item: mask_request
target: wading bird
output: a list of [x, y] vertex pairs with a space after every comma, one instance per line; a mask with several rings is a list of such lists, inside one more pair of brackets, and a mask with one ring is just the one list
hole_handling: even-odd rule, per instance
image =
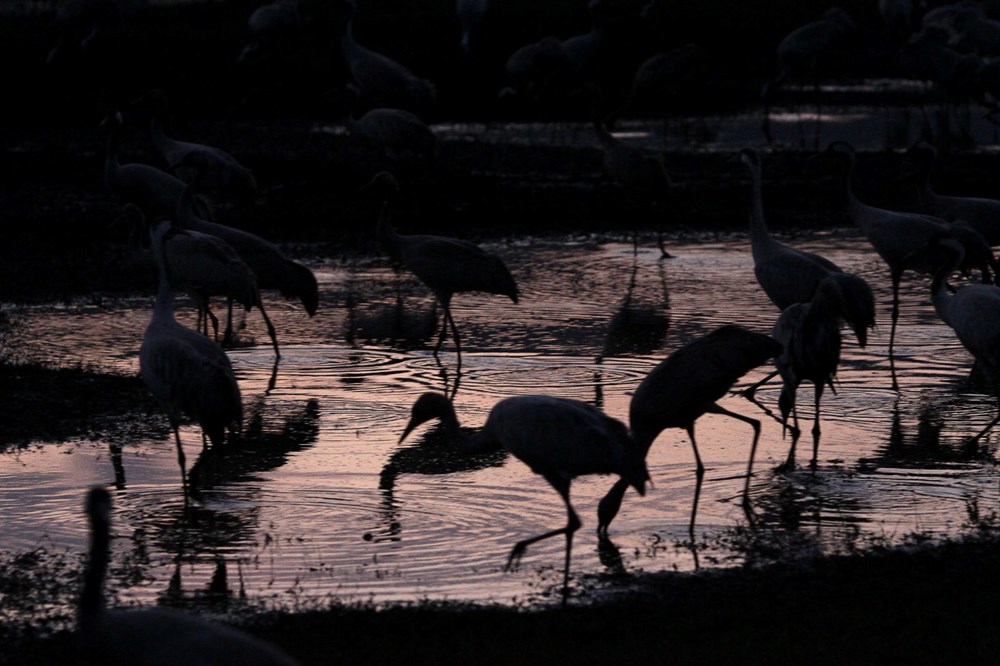
[[[932, 275], [941, 262], [929, 253], [915, 254], [914, 250], [925, 245], [933, 237], [950, 236], [962, 243], [965, 253], [962, 269], [979, 268], [984, 282], [990, 282], [991, 270], [996, 271], [996, 262], [989, 244], [977, 231], [963, 222], [948, 222], [940, 218], [924, 214], [890, 210], [865, 204], [856, 197], [852, 186], [856, 164], [856, 152], [846, 141], [836, 141], [827, 146], [826, 154], [836, 156], [845, 162], [844, 189], [847, 201], [846, 207], [848, 215], [857, 227], [862, 230], [875, 250], [889, 267], [892, 286], [892, 309], [889, 348], [890, 363], [892, 364], [895, 335], [899, 312], [899, 286], [903, 272], [909, 270]], [[894, 369], [892, 385], [897, 386]]]
[[[244, 200], [252, 198], [257, 193], [257, 184], [252, 172], [230, 153], [217, 147], [199, 143], [179, 140], [168, 135], [164, 126], [168, 110], [167, 96], [158, 88], [148, 92], [136, 102], [137, 106], [148, 106], [150, 110], [150, 138], [168, 167], [185, 183], [192, 183], [198, 177], [200, 191], [212, 190], [234, 195]], [[198, 167], [187, 166], [184, 159], [192, 152], [203, 153], [203, 158]]]
[[504, 399], [495, 404], [481, 430], [470, 434], [461, 430], [453, 405], [443, 394], [429, 392], [421, 395], [414, 403], [409, 422], [400, 439], [400, 443], [416, 426], [433, 419], [441, 420], [451, 444], [463, 452], [477, 453], [504, 448], [540, 475], [558, 492], [566, 507], [568, 520], [565, 526], [517, 542], [508, 556], [507, 569], [514, 569], [528, 546], [541, 540], [565, 534], [566, 544], [562, 604], [566, 604], [573, 534], [582, 524], [569, 499], [571, 482], [575, 477], [588, 474], [618, 474], [626, 486], [633, 486], [640, 495], [645, 494], [645, 484], [649, 477], [642, 453], [630, 436], [624, 424], [584, 401], [540, 395], [519, 396]]
[[[980, 284], [968, 284], [951, 293], [946, 280], [960, 263], [964, 249], [952, 239], [932, 239], [932, 244], [938, 244], [945, 249], [947, 258], [935, 274], [931, 288], [933, 305], [940, 319], [954, 330], [960, 342], [974, 358], [976, 367], [980, 368], [995, 392], [1000, 381], [1000, 286]], [[1000, 412], [997, 417], [972, 438], [971, 442], [976, 442], [1000, 421]]]
[[363, 46], [356, 41], [353, 34], [353, 19], [356, 9], [355, 0], [342, 0], [342, 8], [340, 42], [341, 51], [352, 79], [359, 89], [361, 101], [366, 108], [384, 107], [405, 109], [425, 120], [430, 120], [434, 113], [436, 104], [436, 89], [432, 82], [416, 76], [405, 66], [383, 54]]
[[[175, 212], [181, 195], [185, 187], [185, 183], [175, 176], [152, 165], [134, 162], [125, 164], [120, 164], [119, 151], [120, 140], [124, 120], [120, 112], [116, 111], [105, 118], [101, 125], [108, 133], [104, 172], [105, 184], [109, 191], [123, 202], [136, 204], [149, 220], [161, 215], [172, 216]], [[192, 205], [201, 205], [200, 201], [192, 199]]]
[[184, 416], [194, 418], [201, 427], [204, 437], [211, 441], [213, 448], [223, 443], [227, 429], [232, 432], [240, 428], [243, 414], [240, 390], [229, 359], [224, 350], [214, 341], [176, 321], [173, 311], [170, 265], [167, 256], [166, 246], [170, 241], [171, 225], [168, 219], [160, 218], [153, 221], [150, 231], [153, 257], [159, 273], [159, 284], [152, 317], [146, 329], [140, 351], [140, 374], [148, 389], [166, 413], [173, 429], [185, 500], [188, 495], [185, 455], [179, 433], [179, 425]]
[[434, 166], [437, 149], [437, 139], [432, 129], [417, 115], [404, 109], [382, 107], [370, 109], [357, 118], [353, 115], [358, 103], [360, 93], [353, 83], [344, 87], [348, 97], [348, 110], [343, 120], [349, 133], [363, 142], [376, 152], [380, 158], [384, 157], [395, 162], [401, 162], [406, 157], [425, 163], [429, 168]]
[[[767, 227], [762, 205], [762, 179], [760, 154], [751, 148], [740, 151], [740, 159], [747, 167], [751, 178], [750, 237], [755, 276], [763, 291], [779, 310], [784, 310], [792, 305], [811, 301], [820, 283], [827, 278], [833, 278], [838, 284], [844, 297], [844, 320], [853, 330], [861, 347], [866, 346], [868, 329], [875, 327], [875, 308], [873, 290], [863, 278], [844, 271], [831, 261], [817, 254], [797, 249], [782, 243], [773, 237]], [[751, 401], [757, 389], [779, 373], [775, 371], [742, 392]]]
[[[222, 344], [231, 343], [234, 334], [232, 328], [232, 302], [238, 302], [248, 311], [255, 306], [260, 311], [265, 323], [276, 357], [281, 358], [274, 327], [262, 303], [256, 277], [252, 270], [226, 241], [218, 237], [188, 229], [175, 231], [165, 249], [170, 272], [171, 285], [175, 290], [187, 293], [196, 302], [198, 309], [198, 328], [207, 335], [210, 318], [216, 335], [218, 334], [218, 320], [210, 310], [210, 297], [219, 295], [227, 297], [229, 310]], [[131, 228], [144, 230], [148, 234], [146, 221], [141, 210], [133, 204], [126, 204], [123, 210], [123, 217], [127, 218]]]
[[[664, 215], [665, 203], [672, 185], [670, 177], [661, 156], [623, 142], [608, 130], [600, 110], [603, 95], [595, 85], [588, 87], [593, 97], [593, 125], [603, 151], [602, 166], [604, 173], [623, 189], [626, 205], [634, 209], [632, 214], [650, 203], [658, 216]], [[662, 221], [658, 221], [657, 241], [663, 258], [671, 257], [664, 245], [662, 234]], [[638, 251], [638, 221], [633, 231], [634, 251]]]
[[929, 143], [922, 141], [909, 148], [908, 154], [916, 162], [917, 170], [916, 177], [920, 201], [925, 212], [949, 221], [964, 221], [978, 231], [992, 247], [1000, 244], [1000, 200], [982, 197], [958, 196], [938, 194], [930, 185], [930, 177], [933, 166], [937, 158], [937, 150]]
[[164, 666], [182, 663], [194, 663], [210, 666], [237, 664], [249, 666], [294, 666], [299, 663], [274, 645], [231, 627], [209, 621], [194, 615], [167, 608], [154, 608], [139, 610], [108, 610], [104, 604], [103, 590], [109, 558], [112, 499], [104, 487], [92, 487], [85, 497], [85, 511], [90, 525], [90, 546], [77, 613], [77, 634], [78, 644], [88, 663], [121, 666], [139, 664], [150, 666]]
[[[755, 452], [760, 433], [760, 421], [725, 409], [717, 403], [740, 377], [781, 353], [781, 345], [766, 334], [758, 333], [736, 325], [726, 325], [677, 349], [650, 371], [637, 388], [630, 402], [629, 421], [631, 432], [644, 457], [658, 435], [667, 428], [684, 428], [691, 440], [696, 462], [696, 488], [689, 530], [693, 532], [704, 467], [699, 454], [694, 432], [695, 421], [705, 413], [726, 415], [750, 424], [754, 431], [749, 458], [743, 501], [749, 517], [749, 486]], [[598, 509], [598, 533], [606, 536], [609, 525], [617, 514], [628, 484], [619, 480], [601, 500]]]
[[436, 359], [450, 326], [456, 349], [458, 371], [461, 369], [461, 349], [460, 336], [451, 311], [451, 301], [454, 294], [475, 291], [508, 296], [514, 303], [518, 303], [518, 288], [507, 266], [498, 256], [486, 252], [476, 245], [468, 241], [437, 235], [403, 235], [396, 233], [389, 223], [389, 211], [392, 200], [399, 190], [399, 184], [393, 175], [387, 172], [379, 172], [365, 188], [374, 188], [382, 198], [383, 203], [377, 227], [378, 240], [393, 262], [403, 265], [433, 292], [443, 309], [443, 319], [441, 332], [433, 353]]
[[794, 304], [783, 310], [773, 328], [772, 337], [782, 344], [783, 351], [774, 361], [783, 381], [779, 402], [783, 432], [787, 425], [789, 413], [793, 414], [792, 442], [785, 463], [779, 467], [779, 471], [794, 470], [796, 445], [800, 434], [796, 404], [796, 392], [802, 381], [811, 381], [814, 385], [814, 411], [812, 469], [816, 468], [820, 433], [820, 401], [826, 386], [835, 392], [833, 381], [839, 364], [841, 348], [840, 322], [844, 308], [843, 296], [837, 282], [831, 278], [826, 278], [820, 284], [810, 302]]
[[[840, 7], [829, 8], [821, 19], [799, 26], [786, 35], [779, 43], [776, 52], [776, 57], [779, 71], [777, 76], [764, 84], [761, 91], [764, 107], [762, 130], [767, 141], [772, 142], [770, 127], [770, 105], [774, 91], [790, 79], [797, 77], [808, 77], [813, 82], [814, 94], [818, 96], [820, 70], [835, 63], [844, 56], [846, 43], [857, 33], [857, 26], [849, 14]], [[819, 141], [819, 114], [817, 113], [815, 140]]]
[[[222, 239], [232, 247], [253, 272], [260, 290], [277, 289], [285, 298], [298, 298], [311, 318], [318, 308], [318, 284], [312, 271], [305, 265], [287, 258], [275, 244], [255, 234], [223, 224], [207, 221], [198, 216], [193, 208], [194, 196], [198, 183], [198, 178], [184, 188], [177, 203], [175, 212], [177, 225], [182, 228], [196, 231]], [[199, 167], [203, 161], [203, 154], [195, 151], [185, 158], [185, 165]]]

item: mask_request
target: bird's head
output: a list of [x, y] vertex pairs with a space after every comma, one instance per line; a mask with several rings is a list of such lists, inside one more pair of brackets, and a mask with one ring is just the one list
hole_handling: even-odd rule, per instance
[[399, 440], [400, 444], [417, 426], [433, 419], [439, 419], [454, 418], [454, 408], [451, 402], [444, 394], [433, 392], [425, 392], [415, 401], [411, 409], [411, 417]]
[[364, 192], [373, 190], [381, 199], [386, 200], [395, 195], [400, 191], [400, 186], [398, 181], [394, 175], [387, 171], [380, 171], [367, 183], [360, 190]]

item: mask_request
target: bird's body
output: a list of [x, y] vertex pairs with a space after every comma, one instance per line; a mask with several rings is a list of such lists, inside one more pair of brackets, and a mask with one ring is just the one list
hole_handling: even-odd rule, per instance
[[120, 164], [119, 147], [123, 119], [120, 113], [116, 112], [106, 118], [103, 124], [109, 131], [104, 169], [104, 178], [106, 186], [113, 194], [123, 202], [136, 204], [149, 220], [161, 215], [173, 215], [185, 186], [182, 180], [152, 165], [137, 162]]
[[184, 415], [195, 419], [214, 448], [223, 442], [226, 430], [238, 430], [242, 421], [242, 404], [240, 391], [228, 357], [220, 346], [200, 333], [177, 322], [173, 314], [170, 268], [165, 247], [169, 242], [170, 222], [164, 219], [157, 219], [150, 228], [153, 254], [159, 273], [159, 283], [153, 315], [145, 332], [139, 355], [141, 376], [148, 389], [167, 414], [174, 432], [185, 495], [187, 490], [185, 458], [179, 434], [179, 426]]
[[[630, 429], [637, 444], [645, 454], [659, 434], [667, 428], [682, 428], [687, 431], [694, 451], [699, 490], [704, 471], [694, 434], [694, 426], [697, 419], [706, 413], [727, 415], [750, 424], [755, 432], [748, 463], [748, 474], [743, 497], [748, 502], [749, 481], [756, 446], [760, 431], [760, 421], [729, 411], [717, 404], [739, 378], [781, 352], [780, 344], [767, 335], [734, 325], [727, 325], [680, 347], [650, 371], [637, 388], [630, 403], [629, 416]], [[599, 530], [604, 534], [617, 512], [627, 486], [617, 483], [602, 500], [599, 509]], [[693, 531], [694, 517], [693, 510], [691, 525]]]
[[85, 505], [90, 524], [91, 539], [87, 566], [77, 614], [78, 643], [88, 663], [116, 666], [164, 666], [183, 663], [217, 666], [236, 664], [251, 666], [294, 666], [298, 662], [275, 646], [236, 629], [176, 610], [161, 608], [137, 610], [114, 610], [105, 608], [103, 590], [109, 556], [111, 498], [103, 487], [94, 487], [88, 492]]
[[[602, 148], [602, 170], [614, 183], [622, 188], [627, 205], [635, 207], [652, 204], [659, 214], [662, 214], [672, 183], [664, 161], [661, 156], [621, 141], [610, 132], [600, 114], [600, 100], [602, 96], [598, 89], [592, 88], [594, 108], [593, 126]], [[658, 234], [658, 243], [663, 257], [670, 257], [663, 244], [662, 230]], [[638, 248], [638, 229], [634, 229], [634, 248]]]
[[[219, 237], [189, 229], [173, 234], [165, 249], [167, 262], [170, 267], [171, 285], [175, 290], [185, 292], [195, 300], [199, 309], [199, 325], [203, 325], [207, 334], [208, 318], [212, 319], [217, 334], [218, 321], [210, 311], [210, 298], [214, 296], [226, 296], [231, 304], [235, 301], [248, 310], [254, 307], [259, 309], [267, 327], [276, 356], [280, 357], [275, 330], [263, 306], [256, 276], [229, 243]], [[125, 208], [125, 216], [132, 218], [132, 227], [145, 228], [145, 219], [136, 205], [128, 204]], [[230, 311], [228, 324], [223, 341], [229, 341], [233, 335]]]
[[671, 50], [659, 52], [651, 56], [641, 63], [634, 73], [629, 91], [624, 102], [614, 111], [605, 118], [605, 123], [610, 129], [622, 115], [637, 108], [644, 109], [663, 115], [673, 112], [685, 93], [704, 85], [709, 69], [709, 58], [707, 53], [700, 45], [689, 43]]
[[[152, 117], [150, 124], [150, 134], [153, 143], [168, 166], [172, 168], [179, 178], [186, 183], [193, 183], [196, 177], [200, 179], [199, 186], [202, 190], [210, 190], [232, 193], [241, 198], [251, 198], [257, 191], [257, 184], [252, 172], [228, 152], [219, 148], [204, 144], [179, 140], [168, 136], [164, 128], [161, 107]], [[197, 169], [184, 165], [188, 154], [199, 151], [203, 156], [203, 164]]]
[[[945, 241], [941, 244], [946, 247], [950, 255], [935, 274], [931, 289], [934, 308], [940, 319], [954, 330], [957, 338], [974, 359], [995, 390], [1000, 379], [1000, 287], [994, 285], [968, 284], [951, 293], [946, 280], [959, 262], [963, 251], [961, 246], [951, 241]], [[997, 417], [973, 438], [975, 442], [1000, 421], [1000, 412]]]
[[778, 402], [784, 428], [787, 422], [789, 414], [793, 414], [794, 424], [791, 446], [783, 469], [792, 470], [794, 466], [795, 450], [799, 434], [796, 406], [796, 391], [803, 380], [814, 383], [814, 401], [815, 415], [812, 433], [814, 440], [812, 466], [816, 466], [820, 431], [820, 400], [827, 385], [833, 390], [833, 381], [839, 364], [841, 349], [840, 321], [844, 308], [843, 296], [835, 280], [827, 278], [821, 282], [810, 302], [794, 304], [783, 310], [772, 330], [772, 337], [782, 345], [783, 351], [776, 359], [775, 364], [784, 382]]
[[991, 246], [1000, 245], [1000, 200], [982, 197], [962, 196], [953, 196], [938, 194], [930, 185], [931, 170], [937, 156], [936, 148], [925, 142], [920, 142], [910, 149], [910, 155], [917, 161], [919, 171], [917, 175], [920, 200], [924, 210], [929, 214], [952, 222], [960, 220], [967, 223], [982, 235]]
[[[178, 226], [222, 239], [235, 250], [239, 257], [252, 271], [256, 279], [258, 290], [275, 289], [287, 298], [299, 298], [309, 316], [313, 316], [318, 306], [318, 286], [315, 276], [309, 268], [300, 263], [287, 258], [275, 244], [253, 233], [223, 224], [205, 220], [198, 216], [193, 208], [193, 192], [196, 186], [196, 182], [185, 187], [177, 203], [175, 211]], [[194, 161], [200, 160], [200, 153], [195, 153]], [[193, 161], [190, 155], [186, 162]]]
[[452, 403], [441, 393], [424, 393], [413, 405], [411, 418], [400, 440], [404, 439], [414, 428], [431, 419], [440, 419], [452, 444], [461, 451], [473, 453], [504, 448], [549, 482], [563, 498], [568, 514], [567, 526], [518, 542], [508, 557], [508, 568], [515, 565], [529, 544], [563, 533], [566, 539], [564, 582], [564, 602], [567, 591], [572, 538], [581, 523], [569, 500], [570, 484], [575, 477], [588, 474], [616, 474], [643, 495], [648, 475], [642, 454], [630, 437], [625, 425], [585, 401], [541, 395], [520, 396], [503, 399], [494, 406], [481, 430], [471, 434], [461, 430]]
[[364, 141], [377, 151], [389, 157], [400, 158], [408, 155], [427, 160], [433, 165], [437, 148], [437, 139], [432, 129], [417, 115], [404, 109], [382, 107], [370, 109], [356, 119], [352, 111], [360, 96], [355, 86], [350, 85], [346, 88], [351, 98], [351, 109], [345, 117], [345, 124], [350, 134]]
[[353, 81], [360, 91], [360, 99], [367, 109], [380, 107], [405, 109], [428, 121], [434, 114], [436, 103], [436, 88], [430, 81], [418, 77], [402, 64], [383, 54], [359, 44], [354, 38], [352, 24], [355, 8], [354, 0], [345, 2], [345, 13], [340, 40], [341, 51]]
[[905, 269], [932, 275], [941, 261], [929, 253], [914, 253], [917, 249], [923, 247], [933, 238], [947, 235], [961, 242], [966, 252], [963, 269], [977, 268], [982, 272], [984, 282], [989, 282], [991, 270], [995, 270], [996, 263], [988, 242], [979, 233], [963, 222], [950, 222], [927, 214], [891, 210], [868, 205], [860, 201], [854, 193], [852, 187], [856, 158], [853, 148], [844, 141], [834, 141], [826, 151], [846, 161], [845, 186], [848, 216], [865, 235], [873, 247], [890, 269], [893, 297], [889, 353], [892, 358], [899, 309], [898, 292], [902, 275]]
[[777, 240], [768, 230], [762, 204], [762, 180], [760, 158], [755, 150], [743, 150], [740, 158], [748, 168], [752, 183], [752, 194], [750, 214], [750, 236], [755, 276], [763, 291], [780, 311], [798, 303], [807, 303], [811, 300], [821, 281], [831, 276], [839, 283], [845, 298], [845, 320], [852, 328], [861, 347], [866, 346], [868, 329], [875, 326], [874, 296], [870, 286], [862, 278], [844, 271], [832, 261], [818, 254], [794, 248]]
[[383, 205], [377, 228], [377, 237], [383, 248], [393, 261], [404, 266], [435, 294], [444, 311], [442, 330], [435, 351], [436, 356], [450, 325], [455, 343], [459, 366], [461, 362], [461, 349], [459, 333], [451, 313], [451, 299], [455, 294], [474, 291], [508, 296], [514, 303], [518, 303], [518, 288], [508, 268], [501, 258], [487, 252], [472, 242], [438, 235], [399, 235], [391, 226], [388, 219], [391, 198], [399, 190], [395, 178], [386, 172], [377, 174], [370, 185], [382, 189]]

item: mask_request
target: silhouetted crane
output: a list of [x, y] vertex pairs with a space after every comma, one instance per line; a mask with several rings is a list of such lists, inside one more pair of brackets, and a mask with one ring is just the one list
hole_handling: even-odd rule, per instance
[[[693, 533], [699, 495], [704, 472], [694, 433], [695, 421], [704, 414], [722, 414], [750, 424], [754, 430], [743, 497], [744, 507], [749, 517], [749, 486], [755, 452], [760, 433], [760, 421], [725, 409], [717, 403], [740, 377], [781, 353], [781, 345], [766, 334], [758, 333], [737, 325], [725, 325], [678, 348], [649, 372], [637, 388], [630, 403], [629, 420], [631, 432], [644, 457], [658, 435], [667, 428], [684, 428], [691, 440], [696, 462], [696, 488], [689, 529]], [[601, 500], [598, 509], [598, 533], [606, 536], [609, 525], [617, 514], [628, 484], [619, 480]]]
[[[776, 55], [779, 70], [777, 76], [764, 84], [761, 93], [764, 104], [763, 132], [768, 142], [772, 141], [770, 129], [770, 104], [774, 90], [793, 77], [808, 77], [812, 80], [815, 94], [819, 93], [819, 69], [834, 62], [842, 55], [846, 42], [858, 30], [855, 22], [845, 10], [839, 7], [829, 8], [821, 19], [799, 26], [786, 35], [777, 46]], [[819, 116], [817, 113], [815, 141], [819, 141]]]
[[[199, 327], [206, 335], [210, 318], [217, 336], [219, 322], [210, 309], [210, 297], [218, 295], [226, 296], [229, 300], [229, 310], [223, 344], [230, 342], [234, 334], [232, 328], [232, 302], [238, 302], [248, 310], [256, 306], [263, 318], [276, 355], [280, 359], [280, 353], [273, 324], [263, 306], [256, 278], [252, 270], [226, 241], [218, 237], [192, 230], [174, 231], [165, 249], [172, 287], [190, 295], [198, 305]], [[128, 218], [130, 227], [142, 229], [148, 235], [146, 220], [141, 210], [133, 204], [125, 204], [122, 217]]]
[[184, 416], [195, 418], [214, 448], [224, 442], [226, 430], [237, 430], [242, 422], [242, 404], [240, 391], [228, 357], [220, 346], [200, 333], [182, 325], [174, 318], [170, 266], [166, 252], [171, 226], [169, 219], [159, 218], [153, 221], [150, 231], [153, 257], [158, 269], [159, 283], [152, 319], [146, 329], [140, 351], [140, 374], [149, 391], [167, 414], [174, 434], [186, 502], [188, 493], [185, 456], [179, 433], [179, 425]]
[[560, 495], [566, 507], [568, 518], [566, 526], [518, 541], [509, 554], [507, 570], [515, 568], [528, 545], [563, 533], [566, 539], [563, 598], [566, 603], [573, 534], [582, 525], [568, 498], [573, 478], [587, 474], [618, 474], [626, 486], [630, 485], [643, 496], [648, 474], [642, 453], [623, 424], [587, 402], [543, 395], [531, 395], [506, 398], [495, 404], [481, 430], [472, 434], [461, 431], [453, 404], [442, 394], [429, 392], [421, 395], [413, 404], [411, 417], [401, 437], [400, 442], [417, 426], [432, 419], [440, 419], [449, 439], [456, 448], [467, 453], [477, 453], [504, 448], [544, 478]]
[[751, 178], [752, 190], [750, 213], [750, 235], [755, 277], [769, 299], [781, 310], [797, 303], [809, 302], [823, 278], [831, 277], [837, 282], [844, 297], [844, 318], [854, 332], [861, 347], [866, 346], [868, 329], [875, 326], [874, 294], [864, 278], [846, 272], [830, 260], [820, 255], [791, 247], [776, 240], [768, 230], [763, 210], [761, 161], [759, 153], [751, 148], [740, 151], [740, 159], [747, 167]]
[[[933, 237], [950, 236], [960, 241], [966, 253], [963, 268], [979, 268], [985, 282], [990, 282], [990, 270], [996, 270], [996, 263], [989, 244], [978, 232], [963, 222], [950, 222], [925, 214], [891, 210], [864, 204], [854, 194], [852, 185], [856, 163], [856, 152], [846, 141], [835, 141], [828, 146], [826, 154], [837, 156], [847, 164], [844, 178], [848, 215], [865, 234], [871, 244], [889, 267], [893, 293], [892, 314], [889, 349], [890, 363], [893, 357], [895, 333], [899, 311], [898, 291], [902, 274], [906, 269], [932, 275], [940, 262], [928, 254], [919, 257], [913, 251], [924, 245]], [[893, 371], [893, 385], [896, 386], [896, 379]]]
[[937, 158], [937, 150], [929, 143], [922, 141], [911, 147], [908, 153], [917, 164], [918, 171], [916, 177], [921, 204], [925, 212], [949, 221], [964, 221], [978, 231], [992, 247], [1000, 244], [1000, 200], [982, 197], [941, 195], [934, 191], [930, 184], [930, 177], [933, 166]]
[[[936, 312], [942, 321], [952, 328], [965, 349], [974, 357], [976, 364], [987, 378], [995, 393], [1000, 379], [1000, 286], [980, 284], [968, 284], [951, 293], [946, 280], [959, 264], [964, 251], [961, 245], [952, 239], [933, 239], [932, 243], [945, 248], [947, 258], [936, 272], [931, 287], [933, 304]], [[976, 442], [1000, 421], [1000, 412], [997, 417], [972, 438], [971, 442]]]
[[784, 348], [775, 362], [783, 381], [779, 402], [783, 430], [787, 427], [788, 415], [793, 414], [792, 442], [785, 463], [778, 468], [782, 471], [794, 470], [796, 445], [800, 434], [796, 404], [796, 392], [802, 381], [811, 381], [814, 385], [814, 403], [813, 448], [812, 467], [816, 468], [820, 433], [820, 401], [826, 386], [835, 392], [833, 381], [839, 364], [841, 347], [840, 322], [844, 309], [843, 296], [836, 281], [827, 277], [820, 284], [810, 302], [793, 304], [782, 311], [772, 330], [772, 335]]
[[[602, 164], [604, 173], [622, 188], [627, 205], [636, 209], [652, 204], [658, 215], [663, 215], [665, 210], [664, 204], [672, 184], [664, 162], [661, 156], [623, 142], [610, 133], [600, 113], [602, 94], [597, 86], [590, 86], [593, 104], [593, 126], [603, 149]], [[657, 241], [663, 258], [672, 257], [664, 245], [661, 226], [662, 222], [658, 221]], [[633, 231], [634, 251], [638, 250], [638, 221]]]
[[438, 235], [403, 235], [396, 233], [389, 223], [389, 211], [392, 198], [399, 192], [399, 184], [389, 172], [379, 172], [365, 188], [374, 188], [382, 198], [383, 203], [377, 226], [377, 236], [380, 243], [393, 262], [403, 265], [434, 293], [443, 310], [442, 328], [434, 353], [436, 359], [450, 326], [456, 347], [458, 369], [461, 369], [461, 346], [459, 333], [451, 312], [451, 298], [458, 293], [477, 291], [508, 296], [514, 303], [518, 303], [518, 288], [507, 266], [498, 256], [486, 252], [476, 245], [468, 241]]
[[405, 66], [383, 54], [361, 45], [354, 38], [352, 25], [356, 7], [356, 0], [342, 0], [340, 47], [352, 79], [359, 89], [362, 102], [366, 108], [384, 107], [405, 109], [414, 113], [424, 120], [430, 120], [434, 113], [436, 104], [436, 89], [431, 81], [416, 76]]
[[111, 496], [105, 488], [96, 486], [89, 489], [85, 499], [85, 511], [90, 525], [90, 543], [87, 563], [77, 610], [77, 640], [86, 663], [115, 665], [138, 664], [164, 666], [182, 663], [196, 663], [208, 666], [219, 666], [238, 663], [250, 666], [294, 666], [299, 663], [276, 646], [231, 627], [209, 621], [194, 615], [167, 608], [152, 608], [140, 610], [108, 610], [105, 605], [103, 591], [109, 558], [111, 519]]
[[[179, 140], [168, 135], [165, 129], [165, 120], [168, 110], [168, 99], [162, 90], [154, 89], [145, 93], [134, 105], [148, 107], [150, 112], [150, 137], [157, 150], [173, 173], [186, 183], [191, 183], [198, 177], [201, 191], [211, 190], [235, 195], [242, 199], [250, 198], [257, 193], [257, 184], [252, 172], [230, 153], [217, 147], [205, 144]], [[203, 159], [197, 168], [185, 164], [186, 157], [193, 152], [203, 153]]]
[[[197, 215], [192, 206], [194, 193], [199, 182], [197, 178], [184, 188], [177, 202], [175, 212], [178, 226], [220, 238], [229, 244], [254, 273], [259, 290], [276, 289], [287, 298], [299, 298], [310, 317], [314, 315], [318, 306], [318, 284], [312, 271], [301, 263], [288, 259], [274, 243], [252, 233], [226, 225], [205, 220]], [[198, 168], [203, 163], [204, 155], [195, 151], [185, 158], [184, 165]]]
[[376, 151], [380, 157], [387, 157], [396, 161], [408, 156], [425, 161], [428, 166], [434, 166], [437, 150], [437, 139], [432, 129], [417, 115], [404, 109], [382, 107], [370, 109], [362, 114], [360, 118], [355, 118], [353, 111], [357, 106], [360, 94], [355, 84], [348, 84], [345, 88], [348, 98], [348, 111], [344, 117], [345, 126], [351, 135], [356, 137]]

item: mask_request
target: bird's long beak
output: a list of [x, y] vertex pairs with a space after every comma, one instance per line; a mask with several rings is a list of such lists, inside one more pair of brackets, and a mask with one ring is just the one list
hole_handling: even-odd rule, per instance
[[419, 423], [411, 419], [401, 435], [397, 443], [401, 443], [404, 441], [411, 431], [415, 429]]

